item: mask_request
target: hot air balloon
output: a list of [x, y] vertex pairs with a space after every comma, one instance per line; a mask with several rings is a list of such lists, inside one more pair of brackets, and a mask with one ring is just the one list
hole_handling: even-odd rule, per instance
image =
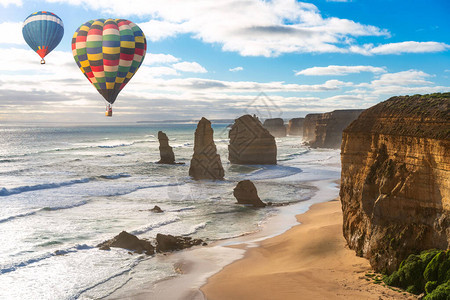
[[45, 11], [39, 11], [32, 14], [25, 19], [22, 30], [23, 36], [27, 44], [35, 51], [36, 51], [41, 58], [41, 64], [45, 64], [44, 57], [54, 49], [60, 42], [64, 34], [64, 28], [62, 20], [58, 16], [51, 12]]
[[144, 33], [137, 25], [130, 21], [122, 19], [97, 19], [86, 22], [78, 28], [73, 36], [72, 43], [72, 50], [74, 58], [81, 71], [108, 103], [107, 104], [106, 116], [112, 116], [112, 105], [115, 101], [119, 93], [135, 74], [144, 60], [147, 45]]

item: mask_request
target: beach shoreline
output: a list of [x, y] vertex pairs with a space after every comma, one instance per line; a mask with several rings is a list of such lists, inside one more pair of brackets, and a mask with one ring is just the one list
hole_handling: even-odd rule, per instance
[[310, 199], [290, 205], [281, 207], [278, 213], [267, 220], [261, 227], [259, 231], [238, 237], [216, 241], [205, 247], [196, 247], [164, 255], [156, 255], [156, 264], [172, 264], [178, 275], [171, 278], [164, 279], [155, 283], [143, 282], [132, 289], [127, 288], [121, 291], [120, 289], [110, 295], [107, 299], [182, 299], [201, 300], [206, 298], [201, 289], [211, 277], [220, 272], [227, 266], [241, 260], [250, 248], [258, 248], [263, 241], [282, 235], [299, 224], [296, 216], [306, 213], [314, 204], [327, 202], [337, 197], [339, 184], [336, 179], [327, 179], [308, 182], [302, 182], [316, 189], [314, 193]]
[[200, 288], [207, 300], [235, 299], [373, 299], [417, 299], [417, 296], [407, 293], [401, 293], [375, 283], [365, 275], [373, 272], [367, 260], [356, 256], [353, 250], [348, 248], [342, 234], [342, 216], [341, 205], [338, 199], [312, 205], [307, 212], [296, 216], [298, 224], [282, 234], [262, 241], [257, 247], [247, 248], [244, 257], [226, 266], [219, 272], [209, 278], [206, 284]]

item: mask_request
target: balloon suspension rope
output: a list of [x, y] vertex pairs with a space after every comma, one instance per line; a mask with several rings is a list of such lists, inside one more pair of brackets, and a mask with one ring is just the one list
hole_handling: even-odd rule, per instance
[[40, 63], [42, 64], [45, 64], [45, 60], [43, 59], [42, 58]]

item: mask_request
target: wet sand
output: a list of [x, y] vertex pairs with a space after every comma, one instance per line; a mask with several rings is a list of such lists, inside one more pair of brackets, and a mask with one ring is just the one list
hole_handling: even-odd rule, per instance
[[354, 251], [349, 250], [342, 235], [342, 214], [339, 200], [332, 201], [313, 205], [306, 213], [297, 216], [297, 220], [301, 223], [282, 234], [262, 241], [258, 247], [249, 247], [245, 244], [235, 245], [235, 247], [247, 249], [243, 259], [238, 260], [227, 266], [218, 273], [208, 279], [207, 283], [201, 289], [208, 300], [275, 299], [416, 299], [415, 295], [400, 293], [366, 280], [365, 274], [371, 271], [368, 261], [355, 255]]

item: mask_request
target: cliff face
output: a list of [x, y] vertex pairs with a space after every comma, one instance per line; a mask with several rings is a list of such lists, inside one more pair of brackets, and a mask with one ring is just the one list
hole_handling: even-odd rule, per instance
[[342, 139], [342, 131], [354, 120], [360, 115], [363, 110], [336, 110], [331, 112], [320, 114], [316, 119], [314, 138], [310, 142], [310, 146], [316, 148], [340, 148]]
[[316, 136], [315, 133], [316, 127], [316, 123], [319, 118], [322, 115], [320, 114], [314, 113], [316, 114], [307, 114], [305, 117], [303, 124], [303, 140], [310, 143], [315, 141]]
[[272, 136], [277, 137], [285, 137], [286, 135], [286, 127], [282, 118], [274, 118], [272, 119], [266, 119], [264, 122], [263, 126], [269, 131]]
[[303, 125], [305, 118], [294, 118], [290, 120], [289, 121], [287, 128], [287, 134], [291, 136], [302, 136], [303, 134]]
[[274, 137], [264, 128], [259, 120], [249, 115], [244, 115], [237, 119], [229, 132], [230, 143], [228, 147], [229, 153], [229, 161], [234, 164], [276, 164], [277, 149]]
[[450, 241], [450, 111], [450, 93], [440, 94], [394, 97], [363, 112], [343, 133], [341, 152], [342, 169], [340, 194], [344, 218], [343, 223], [343, 233], [350, 248], [355, 250], [358, 255], [368, 258], [375, 270], [392, 272], [409, 254], [431, 248], [448, 249]]

